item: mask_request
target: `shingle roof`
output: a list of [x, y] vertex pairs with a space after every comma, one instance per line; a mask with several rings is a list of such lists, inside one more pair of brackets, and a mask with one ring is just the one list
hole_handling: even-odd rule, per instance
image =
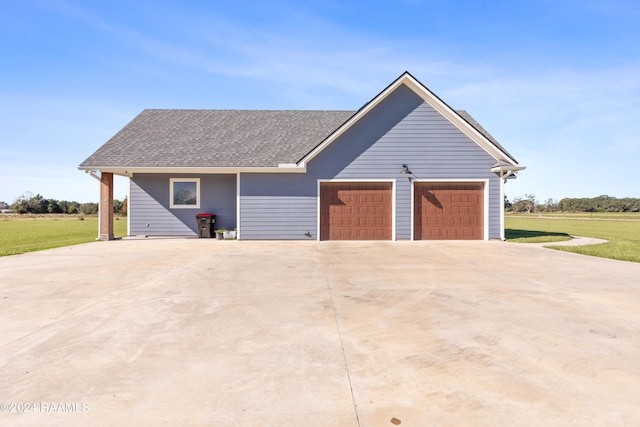
[[[267, 110], [204, 110], [146, 109], [81, 164], [79, 168], [160, 168], [205, 167], [276, 167], [282, 163], [296, 163], [353, 115], [355, 111]], [[511, 156], [497, 141], [464, 110], [457, 110], [459, 115], [506, 154]]]
[[147, 109], [140, 114], [81, 164], [80, 168], [116, 167], [120, 168], [243, 167], [276, 167], [281, 163], [295, 163], [353, 115], [354, 111], [240, 110], [165, 110]]
[[490, 141], [504, 153], [514, 160], [514, 158], [504, 147], [499, 144], [497, 140], [472, 117], [467, 111], [463, 110], [456, 110], [457, 113], [474, 128]]

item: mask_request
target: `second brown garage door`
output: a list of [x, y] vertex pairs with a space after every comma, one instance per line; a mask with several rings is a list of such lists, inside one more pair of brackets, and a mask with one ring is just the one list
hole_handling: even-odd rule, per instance
[[484, 221], [483, 216], [484, 206], [483, 201], [484, 183], [436, 183], [416, 182], [414, 189], [414, 240], [483, 240]]
[[328, 182], [320, 184], [320, 240], [390, 240], [392, 236], [392, 183], [383, 183]]

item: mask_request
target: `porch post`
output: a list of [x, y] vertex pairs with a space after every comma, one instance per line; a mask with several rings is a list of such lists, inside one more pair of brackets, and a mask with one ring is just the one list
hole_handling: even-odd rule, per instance
[[113, 173], [106, 172], [102, 172], [100, 180], [100, 191], [99, 214], [99, 240], [114, 240], [113, 225]]

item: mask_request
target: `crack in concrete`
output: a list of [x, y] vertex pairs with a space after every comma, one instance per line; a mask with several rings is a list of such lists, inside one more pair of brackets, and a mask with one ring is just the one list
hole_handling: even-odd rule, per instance
[[332, 291], [329, 279], [327, 276], [327, 272], [325, 268], [325, 279], [333, 313], [336, 326], [336, 329], [340, 343], [344, 363], [348, 381], [355, 414], [356, 418], [357, 426], [360, 427], [360, 422], [352, 384], [350, 372], [348, 364], [344, 347], [343, 340], [340, 328], [335, 305]]

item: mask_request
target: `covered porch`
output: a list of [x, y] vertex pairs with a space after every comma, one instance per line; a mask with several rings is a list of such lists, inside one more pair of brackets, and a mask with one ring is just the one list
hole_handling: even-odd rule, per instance
[[[122, 185], [113, 181], [121, 176], [128, 179], [127, 187], [128, 201], [127, 235], [132, 236], [140, 235], [149, 236], [180, 236], [193, 237], [198, 234], [196, 214], [207, 212], [216, 215], [215, 228], [233, 230], [238, 227], [238, 173], [157, 173], [106, 171], [91, 170], [86, 172], [98, 181], [100, 190], [99, 211], [98, 240], [114, 240], [114, 188]], [[191, 189], [193, 199], [184, 201], [185, 187]], [[193, 184], [193, 189], [188, 187]]]

